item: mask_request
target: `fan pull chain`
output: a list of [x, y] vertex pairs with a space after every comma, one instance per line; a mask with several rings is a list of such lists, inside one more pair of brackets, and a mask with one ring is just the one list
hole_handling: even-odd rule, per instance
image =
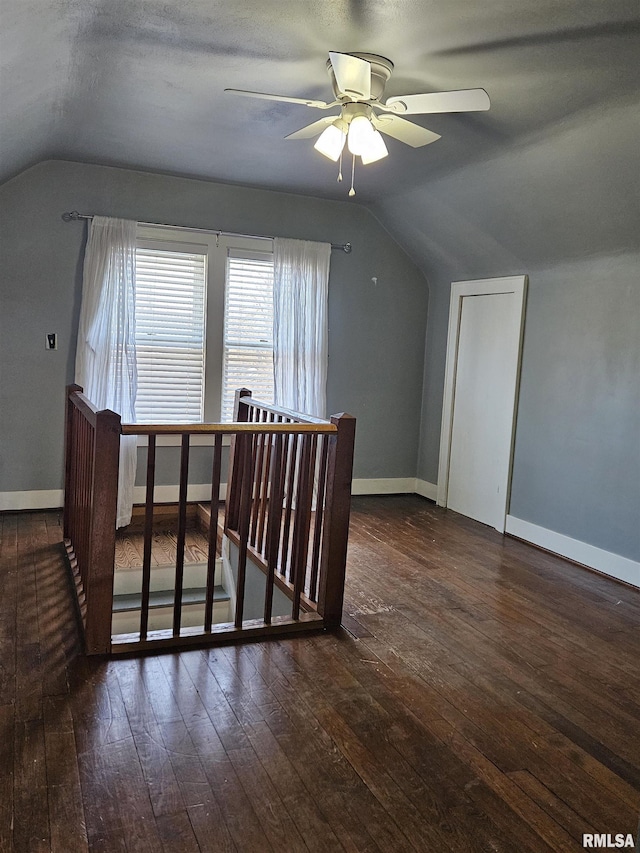
[[343, 178], [342, 171], [342, 160], [343, 156], [341, 151], [339, 159], [339, 169], [338, 173], [337, 182], [342, 182]]
[[355, 155], [352, 155], [352, 168], [351, 183], [351, 187], [348, 194], [350, 198], [351, 197], [355, 196], [356, 192], [354, 188], [355, 163]]

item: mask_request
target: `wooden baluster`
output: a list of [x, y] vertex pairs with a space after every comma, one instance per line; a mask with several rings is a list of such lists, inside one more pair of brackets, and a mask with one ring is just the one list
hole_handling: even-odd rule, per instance
[[181, 623], [184, 565], [184, 555], [186, 535], [186, 519], [187, 497], [189, 454], [190, 438], [188, 434], [184, 434], [182, 438], [179, 494], [178, 517], [177, 545], [174, 600], [173, 625], [173, 636], [180, 636]]
[[313, 489], [313, 472], [312, 461], [315, 457], [316, 435], [303, 435], [302, 440], [302, 449], [297, 480], [295, 521], [294, 525], [292, 551], [292, 575], [294, 587], [292, 606], [292, 619], [299, 619], [300, 602], [305, 580]]
[[[257, 502], [256, 499], [257, 485], [256, 480], [257, 476], [257, 457], [259, 449], [261, 436], [256, 434], [252, 434], [252, 471], [251, 492], [250, 511], [249, 534], [249, 544], [253, 545], [253, 526], [254, 508]], [[260, 410], [256, 407], [252, 405], [250, 421], [253, 423], [259, 422], [260, 414]]]
[[[89, 468], [89, 456], [88, 433], [89, 427], [83, 416], [79, 416], [78, 431], [78, 441], [79, 445], [78, 460], [78, 497], [76, 543], [78, 562], [78, 568], [83, 590], [86, 594], [86, 586], [88, 582], [87, 569], [89, 558], [89, 531], [87, 519], [87, 505], [89, 499], [87, 485], [87, 472]], [[86, 622], [86, 609], [85, 611], [85, 624]]]
[[90, 488], [89, 505], [91, 509], [91, 521], [89, 547], [87, 557], [87, 582], [85, 586], [86, 606], [86, 630], [85, 641], [87, 654], [104, 654], [109, 652], [111, 647], [111, 627], [113, 600], [113, 580], [115, 560], [115, 542], [121, 417], [109, 409], [96, 413], [96, 423], [93, 447], [92, 474]]
[[93, 456], [91, 444], [91, 428], [88, 422], [81, 415], [80, 422], [80, 446], [81, 450], [79, 459], [80, 471], [80, 506], [79, 529], [79, 544], [81, 548], [81, 575], [85, 583], [87, 579], [87, 573], [90, 556], [90, 547], [89, 542], [90, 526], [91, 498], [90, 491]]
[[[265, 538], [267, 510], [270, 498], [269, 491], [269, 485], [271, 474], [271, 459], [274, 435], [270, 434], [265, 434], [264, 439], [266, 443], [266, 455], [263, 475], [262, 479], [263, 489], [261, 500], [259, 521], [257, 539], [257, 549], [261, 554], [265, 555]], [[272, 424], [275, 418], [272, 412], [267, 419]]]
[[94, 507], [92, 489], [95, 472], [95, 459], [96, 431], [87, 420], [83, 419], [84, 439], [83, 469], [84, 485], [83, 510], [83, 538], [85, 565], [85, 572], [89, 572], [89, 562], [91, 558], [91, 550], [90, 540], [93, 511]]
[[[256, 436], [257, 457], [256, 461], [254, 483], [254, 491], [252, 511], [251, 530], [251, 545], [255, 547], [258, 539], [258, 524], [261, 505], [263, 498], [263, 481], [264, 483], [263, 471], [265, 455], [265, 443], [267, 436], [264, 434]], [[257, 422], [261, 422], [266, 421], [267, 411], [258, 410], [257, 413], [258, 418]]]
[[85, 421], [86, 439], [86, 444], [87, 448], [85, 456], [86, 485], [85, 490], [86, 498], [85, 507], [86, 555], [89, 560], [90, 548], [90, 539], [94, 513], [94, 504], [95, 496], [93, 492], [94, 479], [96, 475], [95, 457], [96, 449], [96, 439], [97, 423], [95, 428], [87, 421]]
[[94, 461], [94, 454], [91, 440], [92, 427], [82, 415], [80, 421], [80, 455], [79, 459], [80, 473], [80, 505], [78, 537], [80, 574], [84, 585], [88, 584], [88, 571], [91, 558], [90, 547], [90, 520], [92, 509], [91, 485]]
[[323, 616], [326, 627], [339, 627], [342, 614], [350, 509], [351, 483], [353, 464], [353, 453], [355, 433], [355, 419], [347, 414], [331, 416], [331, 423], [335, 424], [338, 431], [329, 437], [325, 510], [320, 577], [318, 596], [318, 612]]
[[[276, 555], [275, 570], [282, 575], [284, 575], [284, 565], [282, 561], [282, 540], [283, 518], [285, 499], [285, 488], [290, 436], [281, 433], [282, 445], [280, 453], [278, 468], [278, 483], [281, 489], [280, 500], [280, 507], [278, 513], [279, 520], [277, 529], [275, 533], [277, 536]], [[285, 423], [282, 415], [277, 415], [275, 422], [279, 424]]]
[[73, 549], [77, 556], [76, 548], [77, 544], [76, 540], [78, 528], [78, 492], [79, 472], [78, 468], [79, 442], [79, 437], [77, 411], [73, 406], [70, 414], [72, 447], [70, 451], [71, 455], [70, 464], [70, 478], [69, 495], [65, 494], [65, 512], [68, 528], [64, 536], [71, 541]]
[[146, 640], [148, 627], [150, 589], [152, 545], [154, 500], [156, 446], [156, 436], [151, 434], [148, 438], [146, 483], [145, 518], [141, 599], [140, 628], [140, 640]]
[[71, 538], [72, 538], [74, 550], [78, 556], [77, 548], [83, 544], [80, 541], [82, 502], [82, 493], [81, 489], [82, 483], [81, 475], [82, 477], [81, 461], [83, 448], [82, 445], [82, 434], [81, 423], [78, 412], [74, 413], [75, 426], [74, 431], [74, 440], [76, 444], [74, 455], [74, 500], [72, 521], [73, 527]]
[[212, 485], [210, 509], [210, 519], [208, 543], [207, 581], [206, 592], [204, 628], [205, 632], [210, 632], [212, 627], [216, 561], [218, 554], [217, 542], [218, 520], [222, 449], [222, 435], [216, 435], [213, 453], [212, 474]]
[[270, 494], [268, 506], [268, 514], [266, 540], [267, 574], [265, 589], [265, 599], [264, 620], [266, 624], [270, 624], [271, 620], [275, 571], [278, 565], [279, 546], [283, 507], [284, 473], [283, 461], [285, 444], [287, 437], [281, 434], [274, 435], [273, 463], [270, 474]]
[[84, 567], [86, 555], [86, 503], [87, 499], [86, 488], [86, 474], [88, 463], [87, 432], [87, 424], [83, 417], [78, 413], [77, 435], [78, 447], [76, 460], [77, 470], [77, 494], [76, 517], [76, 541], [75, 545], [78, 549], [79, 566], [82, 576], [84, 572]]
[[328, 447], [328, 436], [320, 436], [321, 447], [320, 460], [318, 470], [318, 481], [314, 525], [309, 596], [312, 601], [317, 601], [317, 592], [319, 565], [320, 549], [321, 544], [324, 513], [324, 505]]
[[[79, 560], [84, 546], [82, 520], [83, 522], [83, 502], [84, 498], [83, 487], [83, 462], [85, 450], [84, 445], [84, 431], [83, 426], [84, 422], [79, 412], [75, 412], [76, 427], [74, 433], [74, 438], [77, 443], [77, 447], [75, 453], [75, 487], [74, 528], [73, 533], [74, 541], [73, 545]], [[78, 568], [80, 572], [80, 562]]]
[[239, 539], [236, 596], [235, 628], [241, 628], [243, 620], [244, 600], [246, 573], [247, 551], [249, 532], [253, 471], [253, 443], [251, 435], [238, 436], [242, 463], [241, 473], [239, 519], [238, 528]]
[[[290, 436], [287, 454], [287, 463], [288, 467], [287, 476], [287, 484], [284, 499], [284, 521], [282, 537], [281, 560], [280, 568], [283, 575], [287, 575], [287, 564], [289, 553], [291, 520], [295, 498], [295, 484], [296, 480], [299, 436], [296, 434]], [[289, 580], [292, 581], [292, 569], [290, 564], [289, 569]], [[288, 418], [286, 422], [291, 422]]]

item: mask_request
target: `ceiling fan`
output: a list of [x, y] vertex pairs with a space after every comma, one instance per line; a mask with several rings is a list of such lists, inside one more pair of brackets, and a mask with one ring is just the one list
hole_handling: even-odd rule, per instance
[[[335, 99], [330, 102], [235, 89], [224, 89], [229, 93], [243, 96], [303, 105], [322, 110], [340, 107], [340, 114], [326, 116], [288, 135], [285, 139], [305, 139], [320, 136], [313, 147], [332, 160], [341, 162], [345, 143], [353, 157], [350, 196], [355, 195], [353, 180], [356, 156], [360, 156], [363, 165], [376, 162], [389, 154], [381, 134], [385, 134], [415, 148], [426, 145], [439, 139], [439, 135], [402, 117], [408, 115], [488, 110], [490, 106], [489, 95], [481, 88], [442, 92], [395, 96], [381, 102], [385, 86], [395, 66], [389, 59], [374, 54], [330, 52], [327, 67]], [[343, 180], [340, 167], [338, 181]]]

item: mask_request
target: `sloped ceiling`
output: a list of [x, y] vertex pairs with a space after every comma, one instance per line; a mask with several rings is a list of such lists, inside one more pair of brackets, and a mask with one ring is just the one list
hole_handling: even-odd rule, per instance
[[336, 167], [312, 149], [311, 141], [284, 141], [284, 136], [321, 116], [307, 107], [231, 97], [222, 91], [226, 86], [329, 100], [330, 88], [325, 66], [328, 50], [373, 52], [389, 57], [396, 65], [386, 95], [483, 86], [490, 94], [493, 108], [487, 113], [423, 116], [416, 120], [443, 136], [437, 143], [415, 150], [390, 139], [388, 159], [357, 171], [357, 202], [382, 206], [447, 174], [501, 154], [600, 109], [628, 109], [638, 97], [640, 19], [637, 2], [607, 0], [539, 0], [532, 2], [497, 0], [243, 0], [136, 0], [2, 0], [0, 43], [0, 180], [6, 180], [39, 160], [55, 158], [102, 163], [344, 199], [347, 187], [336, 183]]

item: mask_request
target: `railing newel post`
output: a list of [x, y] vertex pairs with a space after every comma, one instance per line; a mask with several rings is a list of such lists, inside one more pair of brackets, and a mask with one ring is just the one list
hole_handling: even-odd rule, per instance
[[[226, 524], [235, 529], [238, 524], [240, 491], [237, 487], [241, 479], [239, 475], [242, 470], [242, 460], [243, 454], [237, 451], [239, 435], [232, 436], [229, 458], [228, 475], [228, 493], [226, 497]], [[253, 396], [251, 390], [244, 388], [235, 391], [234, 408], [234, 421], [244, 423], [249, 421], [250, 409], [248, 404], [241, 402], [241, 398]]]
[[324, 523], [317, 609], [327, 628], [339, 627], [341, 621], [344, 592], [350, 511], [352, 470], [356, 420], [350, 414], [342, 413], [331, 417], [331, 423], [337, 427], [337, 433], [329, 437]]
[[86, 608], [85, 645], [88, 654], [107, 654], [111, 648], [111, 625], [112, 617], [118, 480], [121, 420], [119, 415], [109, 409], [96, 412], [95, 439], [94, 443], [93, 474], [90, 485], [92, 514], [90, 526], [87, 568], [87, 580], [85, 584]]

